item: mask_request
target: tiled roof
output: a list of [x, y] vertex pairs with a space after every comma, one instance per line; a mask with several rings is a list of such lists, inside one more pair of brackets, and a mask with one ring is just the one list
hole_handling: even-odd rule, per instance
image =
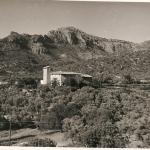
[[60, 75], [60, 74], [64, 75], [62, 74], [67, 75], [81, 75], [83, 77], [93, 77], [87, 74], [84, 74], [75, 72], [71, 72], [61, 71], [55, 71], [57, 72], [52, 72], [49, 74], [54, 75]]
[[93, 77], [87, 74], [81, 74], [82, 77]]

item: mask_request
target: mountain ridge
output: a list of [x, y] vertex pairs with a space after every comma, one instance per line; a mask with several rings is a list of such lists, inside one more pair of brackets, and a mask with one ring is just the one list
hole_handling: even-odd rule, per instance
[[[140, 69], [143, 70], [141, 74], [143, 73], [148, 74], [149, 68], [147, 71], [142, 69], [146, 66], [149, 66], [150, 63], [148, 59], [149, 53], [149, 49], [148, 42], [146, 47], [143, 43], [136, 44], [132, 42], [121, 40], [101, 38], [102, 37], [93, 36], [73, 27], [62, 27], [57, 30], [53, 30], [49, 31], [46, 35], [41, 35], [33, 34], [35, 35], [24, 34], [20, 34], [16, 32], [12, 32], [6, 37], [0, 40], [0, 58], [1, 62], [0, 69], [0, 75], [5, 76], [11, 70], [20, 74], [22, 74], [22, 72], [31, 74], [35, 73], [41, 77], [42, 73], [42, 67], [46, 65], [50, 65], [54, 70], [69, 70], [92, 74], [94, 71], [96, 75], [104, 69], [101, 69], [105, 66], [104, 72], [109, 72], [110, 76], [113, 72], [114, 75], [116, 69], [117, 74], [124, 74], [124, 72], [128, 72], [127, 70], [133, 71], [136, 70], [136, 74], [140, 74]], [[121, 67], [118, 67], [121, 61], [122, 61]], [[108, 64], [112, 61], [114, 64]], [[97, 64], [98, 69], [95, 69]], [[146, 62], [145, 66], [144, 66], [145, 60]], [[138, 64], [142, 62], [144, 64]], [[107, 66], [110, 65], [111, 68]], [[95, 63], [95, 66], [92, 65]]]
[[[96, 36], [91, 35], [84, 32], [80, 30], [73, 27], [61, 27], [63, 28], [58, 28], [58, 30], [53, 30], [49, 31], [47, 35], [38, 35], [20, 34], [16, 32], [10, 32], [12, 33], [3, 39], [7, 39], [8, 39], [9, 42], [14, 41], [15, 41], [15, 39], [23, 40], [24, 38], [24, 42], [26, 39], [26, 42], [30, 40], [33, 45], [30, 45], [29, 48], [36, 47], [36, 46], [35, 42], [38, 43], [37, 47], [41, 47], [42, 50], [42, 47], [44, 52], [44, 48], [48, 48], [42, 43], [48, 43], [46, 42], [55, 44], [69, 44], [78, 46], [82, 48], [96, 48], [101, 50], [105, 50], [107, 52], [112, 52], [112, 53], [116, 50], [121, 49], [126, 50], [127, 48], [132, 50], [135, 51], [137, 50], [137, 47], [136, 47], [138, 44], [131, 42], [123, 40], [113, 39], [108, 39]], [[33, 48], [34, 50], [32, 51], [36, 52], [36, 50]], [[0, 41], [4, 41], [3, 40], [2, 38]], [[34, 41], [34, 45], [33, 43]]]

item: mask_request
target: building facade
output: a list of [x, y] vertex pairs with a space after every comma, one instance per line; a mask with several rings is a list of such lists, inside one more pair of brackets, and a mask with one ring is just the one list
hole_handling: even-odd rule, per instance
[[52, 72], [51, 73], [50, 68], [51, 67], [47, 66], [43, 68], [43, 80], [41, 80], [41, 83], [42, 85], [51, 84], [55, 82], [57, 82], [58, 85], [61, 86], [65, 83], [64, 82], [68, 80], [69, 81], [73, 80], [74, 79], [79, 79], [88, 80], [88, 81], [92, 80], [92, 76], [91, 76], [87, 74], [78, 73], [74, 72], [68, 72], [60, 71]]

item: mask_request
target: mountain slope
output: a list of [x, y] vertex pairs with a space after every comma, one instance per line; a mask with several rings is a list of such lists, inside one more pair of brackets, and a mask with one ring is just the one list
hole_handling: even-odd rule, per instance
[[11, 32], [11, 34], [7, 37], [1, 40], [1, 44], [0, 45], [1, 49], [11, 49], [16, 48], [14, 49], [24, 48], [32, 50], [33, 53], [42, 54], [51, 54], [53, 48], [57, 49], [68, 46], [71, 47], [76, 48], [81, 50], [81, 54], [86, 52], [91, 53], [95, 53], [99, 55], [104, 53], [119, 53], [125, 51], [137, 51], [137, 44], [130, 42], [121, 40], [107, 39], [90, 35], [73, 27], [68, 27], [66, 28], [59, 28], [58, 30], [54, 30], [47, 33], [49, 34], [43, 36], [39, 35], [32, 35], [22, 34], [22, 35], [15, 32]]
[[[121, 40], [109, 39], [93, 36], [73, 27], [68, 27], [64, 28], [60, 28], [57, 30], [49, 31], [47, 35], [36, 35], [20, 34], [15, 32], [11, 32], [11, 34], [4, 38], [0, 40], [0, 62], [1, 60], [0, 69], [0, 77], [7, 77], [11, 72], [19, 74], [19, 77], [23, 75], [27, 76], [27, 74], [33, 75], [37, 76], [41, 78], [42, 74], [42, 67], [46, 65], [50, 65], [53, 70], [69, 70], [83, 72], [91, 74], [95, 76], [104, 72], [110, 75], [118, 75], [128, 72], [136, 73], [137, 77], [140, 74], [148, 74], [149, 70], [147, 67], [150, 63], [148, 57], [149, 59], [149, 42], [138, 44], [126, 41]], [[145, 50], [144, 52], [141, 50]]]
[[79, 30], [73, 27], [68, 27], [66, 28], [59, 28], [58, 30], [50, 31], [48, 34], [48, 36], [53, 42], [61, 45], [62, 44], [68, 44], [76, 46], [80, 48], [91, 50], [95, 49], [95, 52], [99, 51], [108, 53], [112, 53], [116, 52], [116, 53], [124, 51], [136, 51], [137, 49], [136, 47], [137, 45], [131, 42], [121, 40], [109, 39], [93, 36]]

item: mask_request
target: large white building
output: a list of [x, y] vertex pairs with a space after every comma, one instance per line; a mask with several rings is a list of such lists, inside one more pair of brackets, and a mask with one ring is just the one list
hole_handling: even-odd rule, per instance
[[55, 81], [57, 81], [60, 86], [62, 86], [65, 80], [67, 79], [71, 79], [75, 78], [74, 79], [78, 77], [86, 80], [91, 80], [92, 78], [93, 77], [87, 74], [78, 73], [74, 72], [68, 72], [60, 71], [52, 72], [51, 73], [50, 68], [51, 67], [47, 66], [43, 68], [43, 80], [41, 80], [41, 84], [44, 85], [49, 84], [50, 82], [50, 84], [54, 82]]

